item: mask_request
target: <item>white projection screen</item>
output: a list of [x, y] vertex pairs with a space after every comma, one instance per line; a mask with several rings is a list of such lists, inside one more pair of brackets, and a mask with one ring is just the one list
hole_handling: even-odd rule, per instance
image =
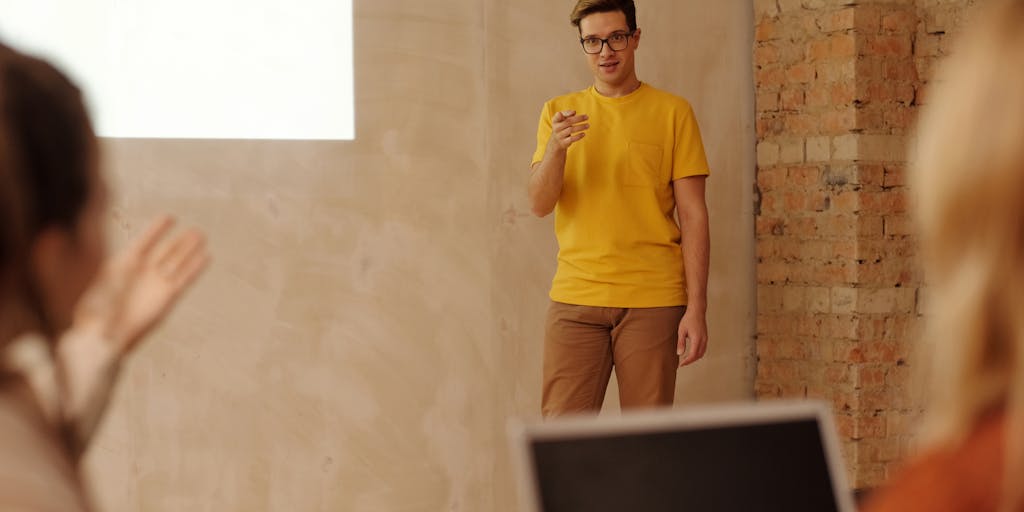
[[354, 139], [352, 0], [0, 0], [0, 41], [55, 62], [83, 87], [99, 136], [133, 138], [171, 138], [349, 140]]

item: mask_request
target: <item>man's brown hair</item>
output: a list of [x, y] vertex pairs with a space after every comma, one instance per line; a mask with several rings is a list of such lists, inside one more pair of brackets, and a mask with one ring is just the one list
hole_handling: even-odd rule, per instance
[[570, 18], [572, 25], [580, 29], [580, 23], [583, 18], [592, 14], [598, 13], [620, 11], [624, 13], [630, 31], [634, 31], [637, 29], [636, 14], [636, 8], [633, 0], [579, 0], [571, 13]]

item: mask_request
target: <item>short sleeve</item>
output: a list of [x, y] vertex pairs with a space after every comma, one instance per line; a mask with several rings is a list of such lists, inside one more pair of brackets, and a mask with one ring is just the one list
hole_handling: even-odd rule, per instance
[[686, 104], [682, 112], [678, 115], [676, 121], [676, 138], [674, 150], [674, 157], [672, 175], [672, 180], [693, 176], [709, 175], [710, 171], [703, 145], [701, 134], [696, 117], [690, 105]]
[[531, 166], [543, 160], [547, 145], [552, 129], [551, 120], [552, 116], [551, 109], [552, 109], [551, 102], [546, 102], [542, 109], [538, 126], [537, 137], [537, 144], [531, 164]]

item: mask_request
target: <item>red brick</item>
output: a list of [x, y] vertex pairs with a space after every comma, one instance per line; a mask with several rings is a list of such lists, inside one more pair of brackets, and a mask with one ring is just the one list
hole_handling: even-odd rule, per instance
[[904, 106], [900, 106], [884, 111], [884, 121], [885, 125], [897, 133], [906, 133], [914, 124], [916, 120], [916, 110]]
[[886, 80], [902, 82], [915, 82], [918, 78], [917, 67], [914, 60], [909, 58], [894, 60], [886, 60], [882, 62], [882, 77]]
[[[784, 213], [781, 209], [781, 203], [775, 194], [767, 193], [762, 192], [760, 208], [762, 215], [775, 215]], [[760, 234], [771, 234], [769, 233], [763, 233], [757, 232]]]
[[777, 25], [775, 21], [771, 20], [764, 20], [755, 27], [755, 37], [756, 41], [768, 41], [777, 38]]
[[880, 187], [883, 185], [885, 173], [885, 167], [881, 165], [861, 164], [857, 166], [858, 183], [865, 186], [875, 186]]
[[788, 176], [788, 182], [792, 185], [800, 188], [806, 190], [820, 184], [821, 176], [821, 172], [819, 168], [814, 166], [806, 166], [804, 167], [796, 167], [789, 169]]
[[876, 36], [865, 38], [865, 42], [863, 50], [863, 54], [867, 55], [884, 56], [912, 56], [912, 47], [911, 38], [908, 34], [899, 36]]
[[899, 358], [905, 358], [906, 352], [900, 350], [900, 347], [895, 343], [889, 342], [872, 341], [862, 343], [861, 348], [861, 352], [865, 362], [895, 363]]
[[796, 110], [803, 106], [804, 106], [804, 91], [800, 89], [788, 88], [784, 88], [781, 93], [780, 100], [782, 108], [786, 110]]
[[884, 81], [877, 81], [871, 83], [866, 86], [865, 93], [867, 102], [874, 103], [887, 103], [895, 99], [895, 86], [893, 83]]
[[828, 84], [818, 83], [813, 86], [807, 91], [805, 100], [808, 107], [822, 107], [830, 104], [830, 98], [832, 91]]
[[784, 122], [778, 115], [772, 114], [763, 115], [765, 114], [759, 116], [756, 122], [756, 129], [758, 138], [763, 140], [765, 138], [783, 133], [785, 129]]
[[832, 55], [831, 42], [829, 39], [820, 39], [810, 42], [807, 48], [807, 53], [808, 57], [811, 61], [815, 61], [825, 59]]
[[907, 211], [907, 200], [906, 191], [899, 189], [876, 193], [862, 192], [860, 195], [860, 211], [885, 214], [902, 213]]
[[907, 215], [894, 215], [890, 216], [886, 216], [883, 221], [885, 234], [887, 236], [904, 236], [916, 234], [916, 227], [914, 221]]
[[794, 135], [803, 136], [816, 133], [819, 128], [819, 121], [817, 117], [805, 114], [791, 114], [785, 116], [784, 123], [784, 130]]
[[895, 100], [904, 104], [909, 105], [915, 100], [915, 86], [911, 83], [903, 83], [896, 86]]
[[851, 364], [844, 362], [830, 364], [825, 370], [824, 375], [825, 381], [833, 385], [837, 384], [851, 382], [852, 379]]
[[829, 318], [827, 325], [828, 327], [827, 332], [830, 337], [837, 338], [844, 340], [853, 340], [857, 338], [857, 331], [859, 323], [859, 317], [854, 315], [836, 315]]
[[758, 93], [756, 101], [756, 110], [760, 113], [777, 111], [779, 107], [779, 92], [765, 92], [763, 93]]
[[763, 44], [754, 49], [754, 60], [757, 65], [762, 66], [777, 63], [780, 59], [780, 52], [778, 47], [773, 44]]
[[819, 80], [827, 82], [848, 81], [855, 81], [857, 64], [844, 59], [831, 59], [818, 65], [817, 76]]
[[809, 63], [802, 63], [790, 67], [786, 72], [786, 80], [790, 83], [808, 83], [814, 80], [816, 75], [814, 66]]
[[755, 232], [760, 236], [770, 236], [774, 235], [779, 236], [783, 235], [785, 230], [785, 221], [780, 218], [775, 218], [763, 216], [759, 216], [755, 221]]
[[818, 283], [826, 285], [842, 285], [855, 282], [857, 281], [857, 266], [847, 262], [831, 262], [826, 265], [820, 265], [811, 269], [810, 281], [814, 283]]
[[899, 10], [884, 15], [881, 19], [881, 29], [886, 32], [911, 33], [916, 32], [917, 26], [917, 17], [915, 12], [907, 10]]
[[[853, 213], [859, 211], [859, 193], [851, 191], [843, 191], [834, 195], [831, 202], [831, 208], [833, 212], [840, 213]], [[843, 231], [840, 226], [834, 226], [839, 231]]]
[[806, 206], [808, 197], [806, 193], [802, 191], [798, 191], [794, 192], [787, 192], [784, 196], [784, 207], [791, 212], [803, 210]]
[[855, 28], [859, 33], [866, 34], [873, 34], [879, 31], [881, 12], [882, 7], [867, 5], [858, 5], [855, 17]]
[[821, 315], [812, 315], [800, 314], [795, 316], [791, 321], [795, 324], [795, 334], [810, 339], [814, 343], [819, 344], [819, 348], [815, 349], [816, 352], [820, 352], [820, 346], [821, 342], [820, 338], [823, 334], [825, 317]]
[[777, 284], [787, 282], [791, 269], [788, 263], [759, 263], [756, 267], [756, 272], [759, 284]]
[[837, 58], [852, 57], [857, 54], [856, 39], [853, 34], [837, 34], [830, 37], [830, 57]]
[[861, 449], [866, 451], [879, 450], [868, 457], [868, 461], [876, 461], [883, 460], [881, 456], [883, 453], [892, 456], [884, 460], [890, 460], [898, 455], [898, 443], [892, 443], [897, 450], [893, 452], [879, 449], [879, 443], [884, 444], [884, 442], [874, 441], [883, 439], [886, 434], [886, 423], [884, 415], [864, 414], [857, 418], [857, 426], [858, 434], [861, 439], [872, 439], [874, 442], [863, 442]]
[[822, 117], [822, 129], [824, 133], [833, 134], [840, 134], [848, 132], [857, 128], [857, 112], [855, 108], [844, 108], [844, 109], [825, 113]]
[[857, 375], [858, 384], [863, 389], [882, 389], [886, 384], [886, 380], [888, 371], [888, 367], [884, 365], [871, 365], [858, 368]]
[[832, 84], [829, 91], [832, 104], [838, 106], [843, 106], [853, 104], [856, 98], [856, 88], [855, 84], [844, 82]]
[[774, 68], [759, 69], [756, 74], [756, 82], [758, 86], [767, 87], [780, 87], [787, 82], [786, 72], [782, 68], [772, 67]]
[[772, 191], [786, 184], [787, 170], [786, 168], [778, 167], [780, 168], [762, 169], [757, 173], [757, 183], [762, 192]]
[[820, 23], [823, 31], [828, 32], [833, 32], [843, 30], [849, 30], [855, 28], [855, 9], [851, 7], [842, 9], [838, 11], [827, 13], [821, 16]]
[[861, 132], [867, 134], [891, 134], [892, 132], [890, 128], [884, 125], [884, 118], [886, 111], [890, 106], [888, 104], [884, 104], [877, 102], [864, 104], [858, 111], [858, 121], [857, 125]]

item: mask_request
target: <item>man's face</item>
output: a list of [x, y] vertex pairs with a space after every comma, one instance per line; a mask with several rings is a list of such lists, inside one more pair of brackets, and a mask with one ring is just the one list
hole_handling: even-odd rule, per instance
[[587, 54], [588, 63], [596, 80], [613, 87], [621, 86], [635, 77], [634, 55], [639, 43], [640, 33], [639, 28], [632, 36], [628, 36], [630, 30], [624, 13], [620, 11], [611, 11], [591, 14], [583, 18], [580, 22], [581, 39], [605, 39], [626, 36], [626, 46], [620, 50], [612, 50], [610, 42], [604, 44], [599, 53], [593, 54]]

